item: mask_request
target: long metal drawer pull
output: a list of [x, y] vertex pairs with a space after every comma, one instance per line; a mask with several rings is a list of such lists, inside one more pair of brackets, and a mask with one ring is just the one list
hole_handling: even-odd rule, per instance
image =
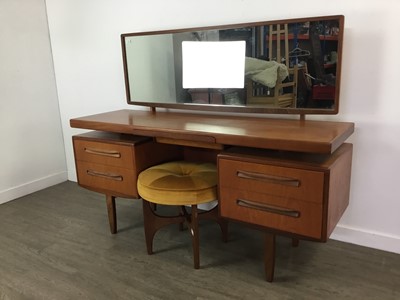
[[112, 157], [116, 158], [120, 158], [121, 157], [121, 153], [119, 151], [111, 150], [107, 150], [91, 148], [84, 148], [84, 151], [88, 153], [98, 155]]
[[266, 182], [291, 186], [298, 187], [300, 186], [300, 180], [292, 178], [286, 177], [276, 176], [272, 175], [268, 175], [260, 173], [244, 171], [239, 170], [238, 172], [237, 170], [237, 175], [239, 178], [252, 179]]
[[105, 173], [91, 170], [87, 170], [87, 174], [93, 176], [109, 179], [117, 181], [123, 181], [123, 176], [114, 174]]
[[260, 210], [282, 215], [296, 218], [300, 217], [300, 212], [298, 211], [284, 208], [266, 204], [254, 202], [252, 201], [241, 199], [237, 199], [236, 201], [237, 205], [244, 207]]

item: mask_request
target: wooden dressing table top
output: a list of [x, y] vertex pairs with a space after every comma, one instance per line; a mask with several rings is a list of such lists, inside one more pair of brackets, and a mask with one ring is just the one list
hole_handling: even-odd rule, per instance
[[126, 109], [71, 119], [69, 124], [74, 128], [78, 128], [139, 135], [209, 144], [231, 145], [269, 149], [294, 151], [314, 153], [333, 153], [354, 131], [354, 123], [346, 122], [276, 119], [253, 117], [244, 117], [229, 115], [212, 115], [178, 112], [158, 112], [131, 110]]

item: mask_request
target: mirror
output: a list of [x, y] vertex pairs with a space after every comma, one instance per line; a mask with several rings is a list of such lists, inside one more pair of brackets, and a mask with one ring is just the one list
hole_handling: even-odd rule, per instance
[[121, 38], [127, 100], [128, 104], [170, 108], [233, 112], [274, 113], [283, 114], [337, 114], [339, 109], [340, 73], [341, 68], [344, 16], [328, 16], [208, 27], [122, 34]]

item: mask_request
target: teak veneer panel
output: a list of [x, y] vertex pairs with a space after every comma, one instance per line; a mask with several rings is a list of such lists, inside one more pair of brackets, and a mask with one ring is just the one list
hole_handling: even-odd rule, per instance
[[[329, 237], [349, 203], [350, 182], [353, 144], [345, 143], [339, 149], [332, 154], [307, 154], [234, 147], [218, 155], [218, 163], [220, 194], [219, 195], [221, 216], [265, 227], [270, 229], [297, 235], [303, 237], [325, 242]], [[238, 199], [247, 200], [257, 205], [271, 205], [276, 207], [300, 212], [298, 216], [285, 216], [259, 209], [244, 207], [237, 204]], [[285, 182], [284, 178], [291, 178], [298, 179], [299, 184], [295, 185]], [[254, 172], [253, 176], [246, 178], [239, 176], [243, 172]], [[269, 176], [277, 176], [276, 180], [268, 180]], [[257, 176], [257, 174], [264, 175], [268, 177]]]
[[121, 110], [77, 118], [69, 120], [71, 127], [154, 137], [159, 137], [225, 145], [229, 145], [293, 151], [315, 153], [333, 153], [354, 131], [354, 123], [346, 122], [341, 122], [277, 119], [254, 117], [249, 117], [169, 112], [158, 112], [131, 110]]
[[182, 156], [177, 146], [156, 143], [150, 138], [140, 136], [126, 135], [107, 132], [99, 132], [95, 131], [73, 136], [73, 140], [75, 160], [78, 178], [78, 183], [82, 186], [91, 190], [113, 196], [133, 198], [139, 198], [136, 185], [138, 174], [145, 169], [156, 164], [173, 159], [178, 159]]

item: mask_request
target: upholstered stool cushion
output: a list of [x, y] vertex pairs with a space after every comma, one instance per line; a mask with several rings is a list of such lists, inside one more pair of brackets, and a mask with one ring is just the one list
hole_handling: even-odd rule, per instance
[[141, 172], [138, 177], [137, 185], [140, 196], [144, 199], [153, 203], [171, 205], [194, 205], [209, 202], [217, 199], [217, 173], [216, 166], [211, 163], [198, 163], [183, 161], [176, 161], [162, 164], [151, 167]]

